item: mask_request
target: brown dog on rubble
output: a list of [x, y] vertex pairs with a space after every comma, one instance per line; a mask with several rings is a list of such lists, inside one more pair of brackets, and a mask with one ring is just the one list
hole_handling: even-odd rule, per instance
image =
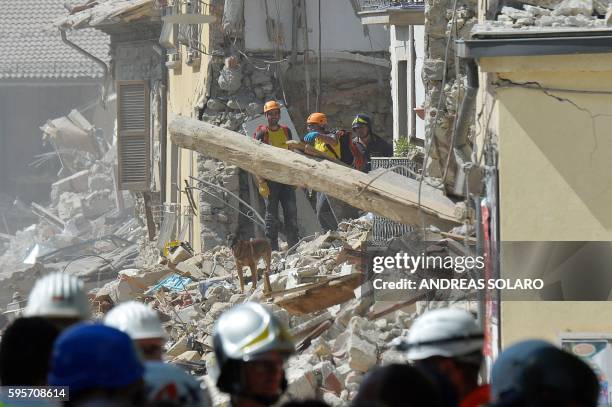
[[252, 239], [248, 241], [239, 240], [237, 236], [233, 235], [229, 235], [227, 239], [230, 248], [235, 259], [241, 294], [244, 293], [244, 284], [243, 267], [247, 266], [251, 269], [252, 290], [255, 290], [257, 283], [257, 264], [262, 258], [266, 265], [266, 270], [264, 274], [264, 293], [271, 293], [271, 285], [269, 279], [271, 260], [271, 253], [272, 251], [270, 243], [265, 238]]

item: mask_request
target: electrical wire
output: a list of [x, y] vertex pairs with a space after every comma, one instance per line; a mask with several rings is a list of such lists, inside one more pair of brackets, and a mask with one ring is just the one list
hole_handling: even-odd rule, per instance
[[251, 207], [248, 203], [243, 200], [238, 196], [233, 193], [227, 189], [219, 185], [214, 184], [192, 176], [188, 176], [191, 178], [195, 180], [211, 187], [219, 189], [227, 193], [236, 199], [248, 208], [251, 209], [258, 218], [262, 223], [262, 224], [266, 224], [263, 218], [259, 215], [255, 209]]
[[224, 201], [223, 199], [210, 192], [198, 187], [191, 186], [187, 189], [195, 189], [205, 193], [216, 199], [231, 209], [246, 217], [253, 222], [258, 226], [265, 229], [265, 224], [266, 223], [262, 224], [252, 215], [257, 212], [248, 212], [246, 213]]

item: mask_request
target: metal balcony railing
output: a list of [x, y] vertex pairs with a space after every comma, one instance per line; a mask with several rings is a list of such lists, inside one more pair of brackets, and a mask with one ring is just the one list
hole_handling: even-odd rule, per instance
[[[374, 215], [372, 233], [372, 243], [376, 246], [383, 245], [387, 243], [389, 239], [396, 237], [400, 237], [414, 230], [413, 226], [399, 223], [378, 215]], [[405, 167], [395, 168], [393, 172], [409, 178], [416, 179], [415, 174], [421, 173], [421, 165], [407, 158], [394, 157], [390, 158], [371, 158], [371, 164], [372, 170], [383, 168], [392, 168], [400, 165]], [[408, 167], [411, 171], [406, 170]]]
[[407, 9], [417, 7], [423, 7], [425, 0], [404, 1], [384, 0], [363, 0], [361, 11], [370, 11], [388, 9]]

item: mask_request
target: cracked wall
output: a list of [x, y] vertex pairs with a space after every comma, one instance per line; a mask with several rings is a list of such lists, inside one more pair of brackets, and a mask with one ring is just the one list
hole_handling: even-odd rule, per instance
[[488, 73], [494, 88], [498, 106], [497, 132], [499, 140], [500, 208], [503, 215], [501, 221], [502, 240], [609, 240], [612, 235], [612, 214], [608, 208], [612, 198], [612, 174], [609, 170], [609, 158], [612, 154], [612, 140], [606, 135], [612, 123], [612, 70], [610, 66], [612, 55], [594, 55], [506, 58], [493, 59], [480, 65]]

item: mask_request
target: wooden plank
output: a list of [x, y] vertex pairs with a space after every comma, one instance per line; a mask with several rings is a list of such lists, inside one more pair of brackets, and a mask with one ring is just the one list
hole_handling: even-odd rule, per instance
[[[459, 222], [454, 213], [454, 203], [443, 195], [435, 193], [426, 185], [422, 186], [421, 202], [419, 206], [419, 181], [407, 178], [401, 187], [384, 179], [376, 179], [371, 175], [327, 161], [318, 161], [302, 155], [267, 145], [235, 132], [215, 126], [211, 124], [175, 115], [169, 126], [172, 142], [180, 147], [197, 151], [207, 156], [219, 159], [270, 180], [282, 183], [316, 190], [346, 202], [353, 206], [405, 224], [420, 224], [422, 215], [428, 223], [443, 229], [451, 228]], [[364, 190], [363, 185], [371, 185]]]
[[275, 304], [285, 309], [292, 315], [303, 315], [313, 313], [350, 300], [355, 298], [354, 289], [362, 284], [363, 278], [362, 274], [356, 274], [349, 280], [338, 280], [332, 281], [318, 287], [304, 290], [298, 293], [292, 294], [276, 300]]
[[279, 291], [273, 291], [267, 294], [265, 298], [273, 298], [285, 296], [289, 294], [298, 293], [302, 291], [317, 288], [324, 285], [336, 280], [347, 280], [352, 279], [355, 274], [345, 275], [333, 277], [327, 276], [325, 280], [312, 283], [307, 285], [303, 285], [288, 289]]

